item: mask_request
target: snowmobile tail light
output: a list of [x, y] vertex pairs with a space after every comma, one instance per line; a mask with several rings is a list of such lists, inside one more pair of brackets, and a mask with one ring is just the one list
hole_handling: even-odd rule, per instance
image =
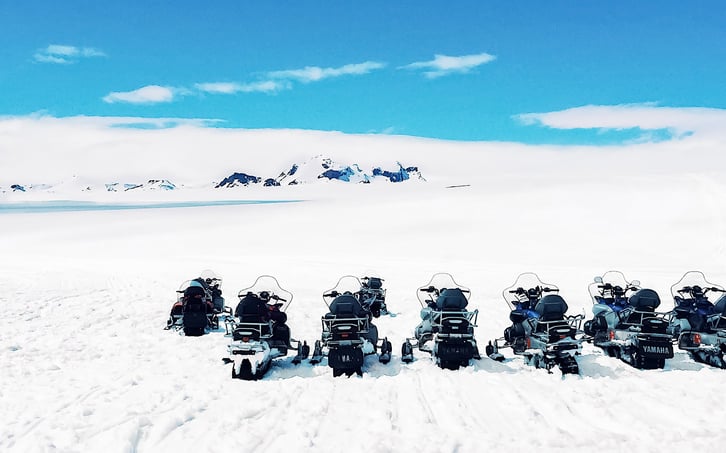
[[242, 341], [245, 342], [249, 342], [250, 337], [242, 337]]
[[692, 340], [693, 344], [698, 346], [699, 345], [701, 344], [701, 335], [698, 333], [694, 333], [692, 336]]
[[526, 339], [526, 347], [528, 350], [531, 346], [531, 340], [528, 336]]
[[609, 330], [608, 335], [609, 340], [614, 340], [615, 338], [615, 332], [613, 330]]

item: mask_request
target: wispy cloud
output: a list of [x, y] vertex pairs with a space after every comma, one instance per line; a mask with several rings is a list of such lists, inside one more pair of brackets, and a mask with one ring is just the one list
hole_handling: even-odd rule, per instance
[[436, 54], [433, 60], [428, 61], [416, 62], [401, 67], [398, 69], [414, 69], [412, 70], [424, 69], [423, 74], [429, 78], [435, 78], [454, 73], [466, 73], [476, 67], [490, 62], [496, 59], [496, 57], [487, 53], [459, 56], [449, 56]]
[[[726, 122], [726, 110], [718, 109], [694, 107], [661, 107], [654, 103], [605, 105], [589, 105], [557, 111], [541, 113], [529, 113], [517, 115], [514, 118], [528, 125], [539, 125], [556, 129], [594, 129], [619, 130], [640, 128], [644, 131], [669, 130], [674, 138], [681, 138], [696, 134], [700, 136], [724, 136], [725, 132], [723, 126]], [[647, 140], [649, 132], [645, 132], [643, 137]]]
[[215, 94], [234, 94], [239, 92], [248, 93], [256, 92], [271, 93], [277, 92], [286, 89], [290, 89], [290, 83], [283, 81], [266, 80], [268, 81], [263, 81], [248, 83], [224, 82], [202, 83], [198, 83], [193, 86], [198, 90], [206, 93]]
[[165, 103], [173, 101], [177, 94], [182, 94], [185, 92], [177, 88], [154, 85], [149, 85], [132, 91], [122, 92], [112, 92], [102, 98], [105, 103], [119, 103], [146, 104]]
[[105, 53], [97, 49], [88, 47], [79, 47], [67, 45], [62, 45], [52, 44], [38, 51], [33, 55], [36, 62], [44, 63], [65, 64], [69, 64], [76, 63], [80, 58], [106, 57]]
[[304, 83], [314, 82], [329, 78], [338, 77], [346, 75], [363, 75], [386, 66], [385, 63], [370, 61], [361, 63], [345, 65], [337, 68], [323, 68], [315, 66], [310, 66], [300, 69], [283, 70], [270, 72], [266, 75], [273, 79], [280, 79], [295, 80]]
[[[133, 91], [121, 92], [112, 92], [102, 98], [105, 103], [113, 103], [152, 104], [171, 102], [183, 95], [189, 95], [193, 93], [220, 94], [253, 93], [257, 92], [271, 94], [292, 88], [292, 80], [307, 83], [333, 77], [364, 74], [386, 66], [382, 63], [371, 61], [357, 64], [351, 64], [336, 68], [307, 67], [302, 69], [275, 71], [266, 74], [267, 79], [249, 83], [231, 82], [217, 82], [195, 83], [192, 90], [187, 88], [156, 85], [148, 85]], [[72, 49], [55, 49], [55, 55], [72, 52]]]

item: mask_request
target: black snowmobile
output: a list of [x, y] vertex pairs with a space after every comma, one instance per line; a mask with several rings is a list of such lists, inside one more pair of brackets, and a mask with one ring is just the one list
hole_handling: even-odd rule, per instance
[[291, 363], [298, 364], [309, 355], [309, 347], [306, 343], [291, 339], [290, 330], [286, 323], [287, 317], [286, 311], [293, 299], [293, 294], [281, 288], [275, 277], [267, 275], [259, 276], [251, 287], [241, 290], [238, 295], [239, 301], [233, 317], [228, 318], [225, 323], [226, 334], [232, 337], [232, 341], [228, 346], [229, 357], [223, 360], [227, 363], [232, 363], [232, 378], [247, 380], [261, 379], [271, 366], [273, 359], [287, 355], [290, 349], [296, 349], [297, 353]]
[[362, 376], [362, 366], [364, 362], [364, 356], [379, 353], [378, 358], [381, 363], [389, 363], [391, 356], [391, 343], [385, 338], [379, 340], [377, 327], [371, 323], [372, 314], [369, 307], [361, 303], [361, 282], [356, 276], [342, 276], [334, 288], [323, 293], [323, 299], [330, 311], [322, 317], [322, 333], [321, 340], [316, 341], [313, 353], [310, 362], [314, 364], [321, 362], [326, 355], [328, 359], [328, 364], [333, 370], [333, 376], [358, 374]]
[[376, 276], [364, 276], [361, 280], [361, 287], [359, 292], [359, 296], [362, 304], [369, 307], [369, 310], [373, 316], [377, 318], [383, 315], [389, 314], [385, 300], [386, 291], [383, 287], [383, 283], [384, 279]]
[[196, 280], [189, 280], [182, 283], [177, 292], [177, 301], [173, 304], [165, 330], [175, 330], [187, 336], [200, 336], [210, 331], [219, 329], [219, 319], [222, 314], [231, 312], [227, 306], [222, 312], [215, 309], [213, 301], [213, 294], [204, 284]]
[[454, 281], [453, 277], [447, 273], [436, 273], [427, 284], [417, 289], [417, 297], [422, 307], [421, 312], [422, 322], [414, 329], [414, 337], [406, 339], [402, 347], [402, 361], [407, 363], [414, 360], [414, 347], [430, 354], [433, 361], [441, 368], [455, 370], [462, 366], [469, 366], [471, 359], [481, 359], [474, 335], [478, 314], [478, 310], [470, 311], [466, 309], [470, 296], [470, 290]]
[[594, 282], [589, 285], [588, 289], [593, 301], [593, 310], [594, 318], [584, 324], [584, 330], [594, 345], [600, 347], [611, 357], [617, 357], [636, 368], [645, 369], [659, 369], [664, 367], [666, 359], [673, 357], [672, 337], [667, 331], [668, 323], [665, 313], [659, 313], [654, 310], [660, 305], [660, 298], [654, 290], [640, 287], [640, 281], [628, 282], [620, 271], [608, 271], [601, 277], [595, 277]]
[[[722, 286], [709, 283], [701, 271], [689, 271], [675, 284], [671, 288], [671, 292], [674, 299], [674, 309], [671, 313], [669, 329], [678, 342], [679, 349], [687, 351], [695, 361], [707, 364], [719, 368], [726, 369], [726, 363], [723, 356], [726, 351], [726, 291]], [[709, 300], [711, 293], [716, 302]]]
[[496, 339], [488, 344], [486, 350], [487, 355], [494, 360], [503, 361], [505, 357], [499, 352], [499, 348], [510, 347], [515, 354], [524, 356], [527, 363], [538, 368], [544, 368], [550, 373], [553, 366], [558, 366], [563, 374], [579, 374], [579, 368], [576, 358], [581, 352], [583, 338], [580, 329], [580, 324], [585, 315], [566, 316], [568, 308], [567, 303], [559, 294], [559, 288], [555, 285], [543, 283], [535, 273], [522, 273], [513, 285], [503, 291], [503, 297], [511, 309], [510, 318], [513, 325], [505, 329], [503, 338]]

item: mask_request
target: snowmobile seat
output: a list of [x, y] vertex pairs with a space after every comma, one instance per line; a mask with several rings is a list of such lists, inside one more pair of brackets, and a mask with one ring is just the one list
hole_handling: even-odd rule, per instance
[[444, 289], [438, 297], [436, 301], [436, 309], [442, 311], [464, 311], [468, 303], [468, 301], [461, 290], [458, 288], [451, 288], [449, 289]]
[[535, 311], [540, 315], [540, 321], [547, 322], [564, 320], [564, 316], [568, 309], [568, 305], [562, 297], [556, 294], [550, 294], [545, 296], [539, 301], [535, 307]]
[[184, 304], [182, 310], [182, 325], [186, 336], [199, 336], [203, 334], [205, 329], [209, 324], [208, 314], [210, 307], [203, 298], [191, 298], [187, 299], [185, 296]]
[[637, 291], [630, 297], [628, 302], [631, 307], [638, 311], [645, 312], [653, 312], [660, 304], [660, 299], [657, 293], [653, 290], [645, 288]]

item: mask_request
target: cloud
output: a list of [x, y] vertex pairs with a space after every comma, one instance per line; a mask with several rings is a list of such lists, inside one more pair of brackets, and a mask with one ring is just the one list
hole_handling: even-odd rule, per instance
[[262, 81], [250, 83], [221, 82], [205, 83], [198, 83], [194, 85], [197, 90], [207, 93], [214, 94], [234, 94], [239, 92], [248, 93], [255, 92], [272, 93], [290, 88], [290, 84], [286, 82], [282, 81], [266, 80], [268, 81]]
[[424, 71], [424, 75], [428, 78], [435, 78], [454, 73], [466, 73], [476, 67], [490, 62], [496, 59], [496, 57], [487, 53], [459, 56], [449, 56], [436, 54], [433, 60], [420, 62], [415, 62], [401, 67], [398, 69], [429, 69], [428, 71]]
[[269, 72], [268, 77], [275, 79], [283, 79], [296, 80], [303, 83], [315, 82], [323, 79], [337, 77], [347, 75], [361, 75], [369, 73], [374, 70], [384, 68], [386, 64], [380, 62], [369, 61], [361, 63], [345, 65], [337, 68], [323, 68], [315, 66], [310, 66], [300, 69], [285, 70]]
[[65, 64], [72, 64], [77, 62], [80, 58], [105, 57], [105, 53], [97, 49], [88, 47], [80, 47], [65, 45], [52, 44], [40, 50], [33, 55], [36, 62], [44, 63]]
[[720, 109], [693, 107], [662, 107], [652, 103], [638, 104], [606, 105], [589, 105], [557, 111], [542, 113], [529, 113], [517, 115], [514, 118], [527, 125], [540, 125], [555, 129], [594, 129], [617, 130], [640, 128], [645, 131], [668, 130], [674, 138], [683, 138], [691, 135], [723, 137], [726, 133], [723, 126], [726, 122], [726, 110]]
[[182, 94], [185, 92], [177, 88], [154, 85], [149, 85], [132, 91], [124, 92], [110, 92], [107, 96], [103, 97], [103, 101], [107, 103], [115, 103], [150, 104], [170, 102], [174, 100], [176, 94]]

